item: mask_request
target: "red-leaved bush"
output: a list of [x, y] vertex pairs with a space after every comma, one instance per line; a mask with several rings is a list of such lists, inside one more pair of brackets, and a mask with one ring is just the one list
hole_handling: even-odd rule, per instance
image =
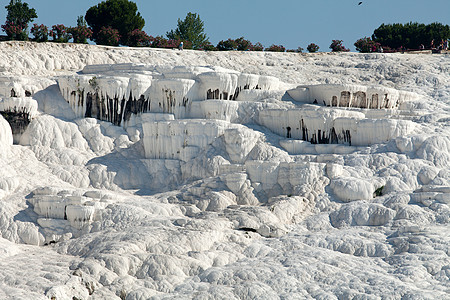
[[115, 29], [110, 26], [106, 27], [102, 27], [98, 33], [96, 43], [100, 45], [114, 46], [118, 46], [119, 44], [120, 39], [119, 30]]

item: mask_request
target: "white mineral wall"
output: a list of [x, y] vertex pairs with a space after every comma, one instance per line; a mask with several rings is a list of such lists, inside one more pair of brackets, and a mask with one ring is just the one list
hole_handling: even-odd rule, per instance
[[[280, 80], [274, 77], [249, 74], [242, 74], [238, 72], [217, 67], [154, 66], [130, 64], [120, 64], [116, 65], [98, 65], [86, 66], [80, 76], [69, 76], [58, 78], [58, 84], [62, 95], [70, 104], [77, 116], [82, 117], [94, 117], [120, 125], [126, 126], [129, 121], [134, 124], [134, 115], [146, 112], [169, 113], [174, 114], [176, 118], [196, 117], [204, 115], [196, 111], [191, 111], [191, 105], [193, 101], [211, 99], [236, 100], [240, 92], [249, 90], [266, 91], [274, 91], [280, 87]], [[246, 100], [257, 97], [261, 98], [261, 93], [247, 94]], [[230, 116], [226, 112], [224, 116], [210, 117], [219, 119], [230, 120]]]
[[11, 98], [13, 97], [5, 97], [0, 99], [0, 112], [9, 112], [22, 113], [27, 115], [29, 120], [30, 120], [37, 115], [38, 105], [37, 101], [29, 97]]
[[25, 76], [21, 77], [6, 77], [0, 76], [0, 97], [29, 97], [55, 83], [52, 79], [40, 77], [29, 77]]
[[280, 108], [281, 105], [275, 101], [274, 102], [268, 101], [239, 101], [215, 100], [209, 99], [211, 100], [197, 101], [192, 102], [191, 106], [190, 117], [195, 118], [223, 120], [228, 122], [242, 124], [246, 124], [257, 123], [259, 111], [265, 111], [263, 110]]
[[117, 64], [103, 64], [85, 65], [81, 72], [83, 74], [88, 74], [117, 76], [118, 74], [122, 74], [122, 76], [129, 74], [158, 75], [157, 67], [149, 65], [144, 64], [130, 63], [119, 63]]
[[385, 119], [365, 119], [363, 113], [354, 111], [341, 110], [319, 107], [306, 107], [299, 109], [286, 110], [280, 109], [270, 109], [259, 112], [259, 123], [281, 136], [310, 142], [314, 144], [324, 144], [333, 143], [346, 144], [356, 146], [367, 146], [372, 144], [385, 142], [391, 139], [409, 134], [413, 131], [415, 127], [413, 122], [405, 120]]
[[[359, 146], [366, 146], [371, 145], [377, 143], [382, 143], [398, 137], [402, 137], [412, 133], [416, 127], [415, 123], [407, 120], [381, 119], [364, 119], [357, 122], [356, 130], [356, 134], [352, 135], [352, 145]], [[335, 127], [339, 128], [338, 123]], [[340, 127], [344, 129], [344, 126]]]
[[[261, 126], [247, 126], [263, 134], [264, 140], [229, 128], [193, 160], [143, 159], [143, 142], [125, 142], [123, 128], [91, 118], [65, 118], [60, 111], [72, 111], [53, 87], [43, 92], [47, 97], [38, 102], [58, 109], [44, 111], [52, 116], [39, 116], [32, 121], [29, 139], [36, 139], [35, 146], [11, 146], [7, 156], [0, 158], [0, 243], [2, 294], [25, 299], [55, 298], [60, 299], [146, 299], [154, 297], [179, 299], [208, 298], [244, 299], [249, 298], [367, 298], [444, 299], [448, 298], [449, 234], [450, 174], [449, 97], [450, 61], [445, 54], [427, 55], [385, 54], [317, 54], [180, 51], [49, 43], [1, 42], [0, 47], [0, 72], [11, 74], [40, 74], [43, 78], [70, 72], [74, 74], [87, 63], [123, 61], [162, 64], [200, 64], [215, 63], [260, 74], [272, 74], [290, 82], [338, 82], [381, 83], [419, 92], [425, 99], [400, 106], [410, 109], [410, 116], [397, 109], [385, 114], [384, 109], [345, 108], [365, 114], [365, 118], [410, 119], [420, 126], [413, 135], [399, 137], [386, 143], [363, 148], [339, 144], [314, 144], [300, 140], [284, 139], [297, 147], [315, 148], [307, 155], [290, 155], [278, 147], [283, 136], [276, 136]], [[70, 204], [67, 220], [35, 214], [28, 203], [33, 201], [28, 194], [39, 186], [55, 187], [49, 195], [67, 199], [67, 194], [85, 195], [89, 193], [107, 206], [103, 211], [88, 203]], [[240, 123], [243, 107], [252, 108], [246, 116], [265, 109], [263, 105], [245, 106], [239, 100], [253, 101], [253, 90], [241, 90], [235, 102], [239, 104], [232, 120]], [[232, 139], [256, 144], [247, 156], [231, 158], [232, 152], [245, 154]], [[163, 77], [150, 74], [152, 80], [168, 78], [169, 74], [156, 69], [135, 70], [132, 74], [152, 72]], [[273, 101], [286, 110], [305, 103], [286, 101]], [[101, 75], [128, 77], [127, 71], [117, 69]], [[152, 115], [154, 121], [175, 119], [174, 114]], [[337, 151], [353, 148], [351, 155], [321, 154]], [[211, 105], [205, 112], [222, 112], [222, 108]], [[48, 246], [30, 248], [19, 243], [25, 243]], [[138, 116], [134, 122], [136, 130], [141, 130]], [[245, 163], [231, 161], [243, 159]]]
[[82, 75], [78, 76], [69, 76], [58, 78], [58, 83], [61, 93], [78, 117], [95, 117], [101, 120], [109, 121], [117, 125], [122, 124], [129, 119], [132, 113], [147, 111], [148, 107], [147, 101], [142, 95], [151, 87], [152, 77], [145, 75], [134, 75], [130, 77], [108, 76], [99, 76]]
[[150, 122], [145, 122], [143, 125], [144, 136], [143, 140], [146, 158], [159, 159], [178, 159], [184, 161], [188, 161], [197, 155], [201, 150], [206, 148], [210, 144], [219, 136], [223, 135], [225, 129], [229, 127], [229, 123], [221, 121], [201, 120], [189, 119], [191, 120], [181, 120]]
[[[284, 109], [270, 109], [259, 112], [259, 123], [281, 136], [289, 138], [305, 140], [314, 143], [349, 143], [351, 135], [356, 129], [357, 120], [363, 119], [365, 115], [359, 112], [332, 109], [315, 106], [306, 106], [302, 108], [288, 110]], [[335, 124], [338, 119], [339, 124], [344, 124], [347, 126], [339, 126], [339, 128], [335, 128]]]
[[25, 131], [28, 125], [31, 121], [38, 113], [38, 102], [30, 97], [16, 98], [7, 98], [0, 98], [0, 110], [10, 125], [13, 135], [13, 139], [15, 143], [19, 143], [20, 139], [22, 135]]
[[149, 100], [149, 105], [147, 110], [152, 112], [167, 113], [174, 114], [176, 118], [184, 118], [189, 115], [191, 103], [193, 99], [197, 98], [197, 94], [194, 86], [196, 81], [188, 79], [158, 79], [153, 81], [151, 87], [144, 93], [144, 97]]
[[192, 107], [190, 117], [196, 118], [222, 120], [229, 122], [235, 122], [239, 117], [239, 113], [240, 103], [235, 101], [211, 100], [207, 100], [203, 101], [196, 101], [192, 103]]
[[236, 90], [238, 85], [238, 81], [239, 75], [235, 73], [228, 73], [207, 72], [198, 75], [199, 85], [199, 93], [200, 99], [210, 99], [227, 100], [231, 100], [236, 99]]
[[95, 207], [93, 206], [67, 205], [66, 210], [67, 220], [70, 222], [71, 226], [77, 229], [82, 229], [84, 225], [89, 224], [93, 221], [95, 212]]
[[310, 85], [300, 86], [287, 92], [294, 100], [303, 102], [314, 103], [321, 105], [337, 107], [352, 107], [359, 108], [382, 109], [389, 109], [398, 108], [401, 103], [408, 101], [414, 100], [418, 97], [413, 93], [380, 86], [367, 86], [348, 84], [323, 84], [319, 85]]
[[303, 189], [315, 188], [319, 190], [324, 188], [330, 181], [325, 176], [326, 164], [322, 163], [304, 162], [281, 162], [255, 161], [247, 161], [245, 164], [246, 171], [256, 190], [262, 198], [266, 197], [270, 197], [281, 194], [298, 194]]
[[297, 154], [347, 154], [352, 153], [359, 150], [364, 150], [366, 147], [358, 147], [340, 144], [326, 144], [328, 145], [320, 144], [313, 144], [307, 141], [290, 139], [280, 140], [280, 146], [284, 149], [290, 154], [296, 155]]
[[224, 131], [224, 136], [225, 148], [232, 162], [237, 163], [244, 163], [246, 160], [248, 155], [259, 141], [263, 140], [263, 134], [240, 125], [236, 126], [236, 125]]
[[228, 73], [238, 73], [232, 70], [228, 70], [223, 68], [211, 66], [176, 66], [164, 65], [162, 66], [155, 66], [155, 71], [159, 73], [163, 78], [170, 79], [188, 79], [197, 80], [198, 75], [203, 73], [214, 72], [219, 72], [217, 71]]
[[13, 137], [11, 128], [8, 122], [4, 119], [2, 115], [0, 115], [0, 153], [11, 145], [13, 144]]
[[235, 100], [237, 99], [241, 91], [246, 90], [251, 90], [255, 89], [260, 90], [277, 90], [280, 86], [280, 82], [278, 78], [267, 76], [262, 76], [250, 74], [243, 74], [228, 72], [206, 72], [198, 75], [199, 87], [199, 99]]

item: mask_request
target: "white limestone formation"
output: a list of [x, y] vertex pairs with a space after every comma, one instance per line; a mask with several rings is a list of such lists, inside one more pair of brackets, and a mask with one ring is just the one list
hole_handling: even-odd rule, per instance
[[0, 115], [0, 145], [1, 150], [0, 151], [3, 151], [13, 144], [13, 137], [11, 127], [8, 122], [4, 119], [2, 115]]
[[414, 130], [414, 123], [406, 120], [380, 119], [365, 119], [365, 115], [361, 112], [327, 108], [316, 106], [303, 106], [305, 107], [294, 109], [270, 109], [259, 112], [259, 123], [280, 135], [289, 138], [306, 141], [315, 144], [343, 144], [357, 146], [365, 146], [373, 144], [386, 142], [397, 137], [409, 134]]
[[262, 76], [247, 74], [240, 74], [236, 72], [206, 72], [198, 75], [199, 85], [199, 99], [206, 99], [229, 100], [234, 100], [238, 99], [239, 93], [244, 90], [276, 90], [280, 87], [279, 79], [267, 76]]
[[162, 121], [154, 122], [147, 122], [143, 124], [144, 134], [143, 142], [146, 153], [146, 158], [151, 158], [158, 159], [162, 158], [167, 159], [178, 159], [184, 161], [189, 161], [198, 155], [200, 151], [205, 150], [207, 146], [211, 144], [217, 137], [222, 135], [229, 124], [222, 121], [211, 121], [190, 119], [189, 121], [185, 120]]
[[[96, 216], [101, 210], [105, 208], [107, 201], [100, 202], [98, 197], [94, 198], [83, 196], [75, 195], [68, 191], [61, 191], [57, 193], [51, 190], [46, 190], [41, 188], [33, 191], [33, 197], [29, 199], [33, 207], [34, 212], [40, 216], [39, 223], [45, 230], [45, 240], [50, 241], [56, 237], [62, 240], [67, 238], [63, 234], [68, 232], [71, 234], [79, 235], [79, 230], [84, 230], [96, 220]], [[85, 195], [91, 195], [87, 193]]]
[[38, 113], [38, 106], [37, 101], [29, 97], [19, 98], [14, 98], [9, 97], [5, 98], [0, 98], [0, 112], [10, 125], [15, 143], [18, 143], [22, 135], [25, 131], [28, 125], [31, 121]]
[[[39, 106], [17, 145], [13, 144], [12, 129], [1, 113], [0, 125], [0, 294], [19, 299], [59, 298], [64, 299], [278, 299], [333, 299], [337, 298], [448, 299], [450, 199], [450, 132], [449, 128], [450, 62], [446, 55], [297, 53], [184, 51], [50, 43], [0, 42], [0, 91], [5, 107], [30, 108], [35, 100]], [[391, 88], [416, 92], [418, 97]]]
[[37, 115], [38, 111], [38, 106], [37, 101], [29, 97], [18, 98], [7, 97], [3, 98], [0, 98], [0, 112], [9, 112], [18, 114], [22, 114], [26, 115], [29, 121]]
[[36, 93], [45, 89], [50, 85], [54, 84], [54, 80], [50, 78], [42, 77], [20, 76], [22, 77], [12, 76], [0, 76], [0, 98], [11, 98], [19, 97], [17, 98], [32, 97]]
[[176, 118], [184, 118], [189, 116], [191, 103], [195, 99], [196, 95], [194, 86], [196, 81], [189, 79], [158, 79], [153, 81], [152, 80], [152, 85], [144, 95], [149, 101], [147, 111], [158, 113], [167, 113], [174, 114]]
[[250, 90], [273, 91], [279, 90], [281, 86], [280, 80], [274, 77], [245, 74], [223, 68], [211, 67], [163, 67], [128, 64], [120, 64], [118, 65], [100, 65], [86, 66], [81, 75], [61, 77], [57, 79], [61, 94], [69, 103], [78, 117], [95, 117], [101, 120], [109, 121], [117, 125], [126, 126], [132, 115], [139, 114], [146, 112], [174, 114], [176, 118], [184, 118], [198, 115], [198, 111], [191, 109], [192, 102], [210, 99], [225, 100], [237, 100], [240, 92]]
[[416, 99], [418, 95], [410, 92], [398, 90], [381, 86], [367, 86], [351, 84], [323, 84], [319, 85], [303, 85], [286, 92], [296, 101], [311, 103], [327, 106], [335, 107], [350, 108], [385, 109], [397, 109], [402, 103]]

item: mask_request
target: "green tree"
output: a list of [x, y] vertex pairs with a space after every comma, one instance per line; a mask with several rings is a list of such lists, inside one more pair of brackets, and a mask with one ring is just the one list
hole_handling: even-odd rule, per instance
[[92, 38], [97, 44], [98, 40], [98, 35], [102, 28], [108, 28], [110, 27], [118, 30], [120, 37], [120, 44], [127, 45], [129, 33], [137, 29], [141, 31], [145, 24], [145, 21], [137, 10], [137, 6], [134, 2], [126, 0], [106, 0], [88, 9], [86, 13], [85, 20], [91, 28], [93, 33]]
[[184, 20], [178, 19], [178, 23], [177, 28], [166, 33], [167, 37], [172, 40], [183, 40], [192, 42], [193, 49], [198, 49], [209, 42], [208, 38], [204, 32], [204, 23], [196, 13], [189, 12]]
[[34, 18], [38, 18], [36, 12], [34, 8], [29, 8], [28, 3], [22, 3], [21, 0], [10, 0], [10, 4], [4, 7], [7, 9], [7, 14], [6, 21], [5, 25], [2, 25], [3, 30], [7, 33], [9, 39], [27, 40], [28, 36], [27, 32], [28, 24], [33, 21]]
[[410, 49], [419, 49], [421, 44], [427, 47], [431, 46], [433, 39], [435, 45], [442, 40], [446, 40], [450, 38], [450, 28], [448, 25], [444, 25], [440, 23], [432, 23], [428, 25], [410, 22], [405, 24], [396, 23], [392, 24], [381, 24], [374, 32], [372, 36], [372, 40], [390, 48], [396, 49], [403, 47]]
[[87, 27], [87, 24], [85, 18], [84, 20], [84, 16], [81, 15], [77, 17], [77, 26], [80, 27]]
[[226, 51], [237, 50], [238, 46], [238, 43], [234, 40], [230, 38], [229, 39], [224, 41], [225, 40], [220, 41], [216, 46], [219, 51]]

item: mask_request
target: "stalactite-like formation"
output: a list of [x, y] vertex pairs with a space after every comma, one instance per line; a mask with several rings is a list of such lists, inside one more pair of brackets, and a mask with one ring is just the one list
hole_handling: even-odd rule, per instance
[[[242, 90], [268, 90], [277, 89], [279, 85], [279, 79], [272, 77], [247, 74], [240, 74], [234, 71], [223, 69], [217, 71], [212, 67], [201, 67], [190, 69], [184, 67], [162, 68], [139, 66], [139, 72], [146, 68], [155, 73], [151, 75], [134, 74], [130, 65], [129, 73], [123, 73], [122, 66], [107, 65], [86, 67], [85, 71], [92, 75], [83, 74], [78, 76], [62, 77], [57, 79], [61, 93], [70, 104], [75, 113], [81, 117], [91, 117], [110, 122], [124, 127], [126, 122], [130, 120], [132, 115], [138, 115], [145, 112], [168, 113], [173, 114], [178, 118], [183, 118], [189, 116], [192, 102], [207, 100], [236, 100]], [[118, 74], [113, 74], [116, 67]]]
[[402, 103], [417, 98], [416, 94], [404, 91], [399, 91], [394, 89], [378, 86], [366, 86], [346, 84], [336, 84], [332, 85], [320, 85], [300, 86], [295, 89], [289, 90], [288, 93], [294, 100], [302, 102], [308, 102], [314, 104], [322, 104], [329, 107], [351, 108], [374, 109], [398, 109]]
[[3, 117], [10, 125], [12, 133], [14, 137], [14, 142], [17, 143], [21, 136], [25, 131], [34, 116], [37, 112], [37, 102], [31, 98], [20, 98], [8, 98], [0, 99], [0, 113]]

